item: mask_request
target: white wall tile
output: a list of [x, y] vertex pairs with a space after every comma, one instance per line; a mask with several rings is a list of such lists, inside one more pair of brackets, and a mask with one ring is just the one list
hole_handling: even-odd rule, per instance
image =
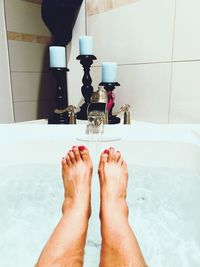
[[27, 42], [11, 41], [10, 39], [9, 44], [10, 61], [11, 71], [32, 72], [40, 72], [46, 70], [48, 70], [49, 66], [49, 54], [48, 50], [47, 45]]
[[200, 9], [200, 1], [198, 0], [177, 0], [176, 16], [175, 31], [174, 55], [174, 60], [181, 60], [200, 59], [200, 17], [199, 13]]
[[50, 72], [48, 73], [16, 72], [12, 72], [12, 85], [13, 95], [14, 101], [34, 101], [43, 100], [54, 99], [55, 95], [55, 86], [56, 86], [54, 78]]
[[83, 73], [83, 69], [79, 61], [75, 59], [79, 54], [79, 37], [86, 34], [85, 21], [86, 20], [85, 13], [85, 1], [83, 1], [75, 26], [73, 32], [73, 38], [71, 43], [68, 47], [68, 53], [67, 51], [68, 57], [68, 66], [70, 70], [68, 74], [68, 92], [69, 104], [71, 104], [77, 106], [82, 96], [81, 91]]
[[[170, 92], [171, 70], [171, 63], [161, 63], [159, 64], [147, 64], [135, 65], [119, 66], [118, 75], [121, 86], [115, 90], [116, 98], [116, 104], [115, 109], [117, 110], [124, 104], [130, 104], [132, 112], [132, 119], [138, 120], [161, 123], [167, 123], [168, 121], [169, 100]], [[95, 67], [92, 72], [94, 80], [93, 84], [96, 90], [98, 84], [101, 79], [101, 68]]]
[[200, 66], [200, 62], [183, 62], [181, 63], [174, 63], [173, 68], [172, 90], [171, 99], [170, 123], [200, 123]]
[[10, 31], [26, 33], [42, 35], [50, 36], [50, 33], [48, 29], [43, 22], [41, 16], [41, 7], [40, 5], [31, 3], [26, 1], [6, 0], [5, 3], [6, 16], [7, 26], [7, 30]]
[[172, 58], [173, 29], [175, 10], [175, 0], [140, 0], [132, 4], [100, 14], [88, 17], [88, 28], [89, 34], [94, 36], [95, 47], [94, 48], [95, 53], [99, 60], [98, 65], [102, 61], [115, 61], [119, 63], [136, 63], [147, 62], [170, 61]]
[[10, 73], [9, 65], [8, 52], [7, 42], [6, 33], [5, 21], [4, 12], [4, 2], [0, 0], [0, 53], [0, 123], [13, 122], [14, 118], [13, 117], [13, 113], [12, 96], [11, 92]]

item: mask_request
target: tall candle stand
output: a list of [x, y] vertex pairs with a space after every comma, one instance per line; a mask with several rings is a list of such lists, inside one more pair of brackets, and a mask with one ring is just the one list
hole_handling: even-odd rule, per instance
[[67, 109], [68, 102], [67, 95], [67, 91], [66, 72], [70, 70], [67, 68], [58, 68], [54, 67], [56, 68], [50, 68], [54, 77], [56, 81], [56, 89], [55, 108], [53, 114], [53, 116], [48, 119], [48, 124], [67, 124], [69, 123], [69, 119]]
[[120, 123], [120, 118], [116, 116], [112, 115], [112, 112], [115, 104], [114, 101], [113, 91], [115, 88], [116, 87], [121, 85], [117, 82], [108, 83], [106, 82], [102, 82], [98, 85], [105, 87], [103, 88], [107, 91], [108, 95], [108, 105], [112, 104], [110, 105], [112, 106], [107, 106], [108, 112], [108, 124], [116, 124]]
[[82, 106], [80, 107], [80, 111], [75, 115], [77, 115], [77, 119], [83, 120], [87, 120], [88, 119], [87, 114], [88, 107], [91, 101], [91, 97], [93, 92], [92, 81], [92, 79], [90, 75], [90, 68], [93, 63], [93, 59], [94, 60], [98, 59], [93, 55], [79, 55], [76, 60], [80, 60], [80, 64], [83, 66], [84, 74], [83, 78], [82, 79], [83, 86], [81, 87], [81, 91], [84, 98], [84, 102]]

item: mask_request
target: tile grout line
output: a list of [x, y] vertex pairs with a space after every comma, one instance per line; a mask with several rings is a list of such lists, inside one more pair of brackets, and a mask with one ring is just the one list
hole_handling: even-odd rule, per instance
[[[11, 72], [12, 74], [11, 67], [10, 51], [8, 40], [8, 37], [6, 33], [6, 41], [7, 45], [8, 59], [9, 68], [10, 80], [11, 91], [12, 105], [12, 110], [14, 123], [16, 118], [16, 117], [14, 105], [14, 100], [13, 85], [12, 80], [11, 76], [12, 78]], [[3, 1], [3, 5], [4, 11], [3, 9], [4, 15], [5, 27], [6, 29], [5, 29], [7, 33], [7, 21], [6, 15], [5, 0]]]
[[[196, 59], [192, 60], [177, 60], [171, 61], [173, 60], [165, 61], [159, 61], [151, 62], [131, 63], [119, 63], [118, 66], [128, 66], [143, 65], [159, 64], [166, 64], [175, 63], [173, 64], [178, 63], [185, 63], [200, 62], [200, 59]], [[97, 68], [102, 66], [100, 65], [96, 65], [92, 66], [92, 68]]]
[[174, 60], [174, 56], [175, 40], [175, 36], [176, 26], [176, 22], [177, 6], [177, 0], [175, 0], [174, 12], [174, 16], [173, 31], [172, 48], [172, 58], [171, 69], [170, 86], [169, 98], [168, 113], [168, 125], [170, 122], [171, 107], [172, 93], [173, 78], [174, 62], [175, 64]]

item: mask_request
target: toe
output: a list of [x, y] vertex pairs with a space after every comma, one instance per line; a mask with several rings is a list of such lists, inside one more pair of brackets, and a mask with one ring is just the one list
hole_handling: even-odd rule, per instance
[[68, 153], [70, 160], [72, 164], [75, 164], [76, 162], [75, 156], [73, 150], [70, 150]]
[[90, 159], [90, 157], [88, 149], [84, 146], [80, 146], [78, 147], [81, 158], [83, 161], [89, 161]]
[[101, 176], [103, 172], [103, 168], [105, 164], [108, 160], [108, 155], [109, 151], [107, 150], [106, 150], [103, 152], [102, 153], [100, 157], [99, 165], [98, 170], [99, 175]]
[[64, 156], [62, 159], [62, 168], [65, 169], [66, 169], [67, 165], [66, 158]]
[[117, 163], [119, 160], [121, 156], [121, 153], [118, 151], [116, 151], [114, 155], [114, 161]]
[[66, 162], [68, 166], [71, 166], [72, 164], [71, 160], [68, 154], [66, 156]]
[[78, 146], [74, 146], [72, 149], [73, 152], [75, 157], [76, 161], [80, 161], [81, 159], [81, 157]]
[[118, 160], [118, 163], [121, 167], [124, 161], [121, 155], [120, 156]]
[[108, 149], [104, 150], [104, 153], [103, 151], [100, 157], [100, 160], [99, 165], [105, 164], [108, 160], [108, 155], [109, 151], [107, 150]]
[[112, 162], [114, 159], [114, 148], [111, 147], [109, 150], [108, 155], [108, 162]]

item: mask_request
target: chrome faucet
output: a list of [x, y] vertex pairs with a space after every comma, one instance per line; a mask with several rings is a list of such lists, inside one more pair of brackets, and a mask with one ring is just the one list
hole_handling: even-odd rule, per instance
[[63, 110], [57, 109], [54, 110], [54, 113], [59, 114], [65, 113], [66, 112], [68, 113], [69, 123], [70, 124], [76, 124], [76, 107], [72, 105], [67, 106], [64, 110], [63, 108]]
[[122, 106], [119, 111], [113, 113], [114, 116], [116, 116], [120, 114], [122, 111], [124, 114], [124, 122], [122, 123], [127, 124], [131, 124], [131, 120], [130, 109], [130, 105], [128, 104], [126, 104]]

